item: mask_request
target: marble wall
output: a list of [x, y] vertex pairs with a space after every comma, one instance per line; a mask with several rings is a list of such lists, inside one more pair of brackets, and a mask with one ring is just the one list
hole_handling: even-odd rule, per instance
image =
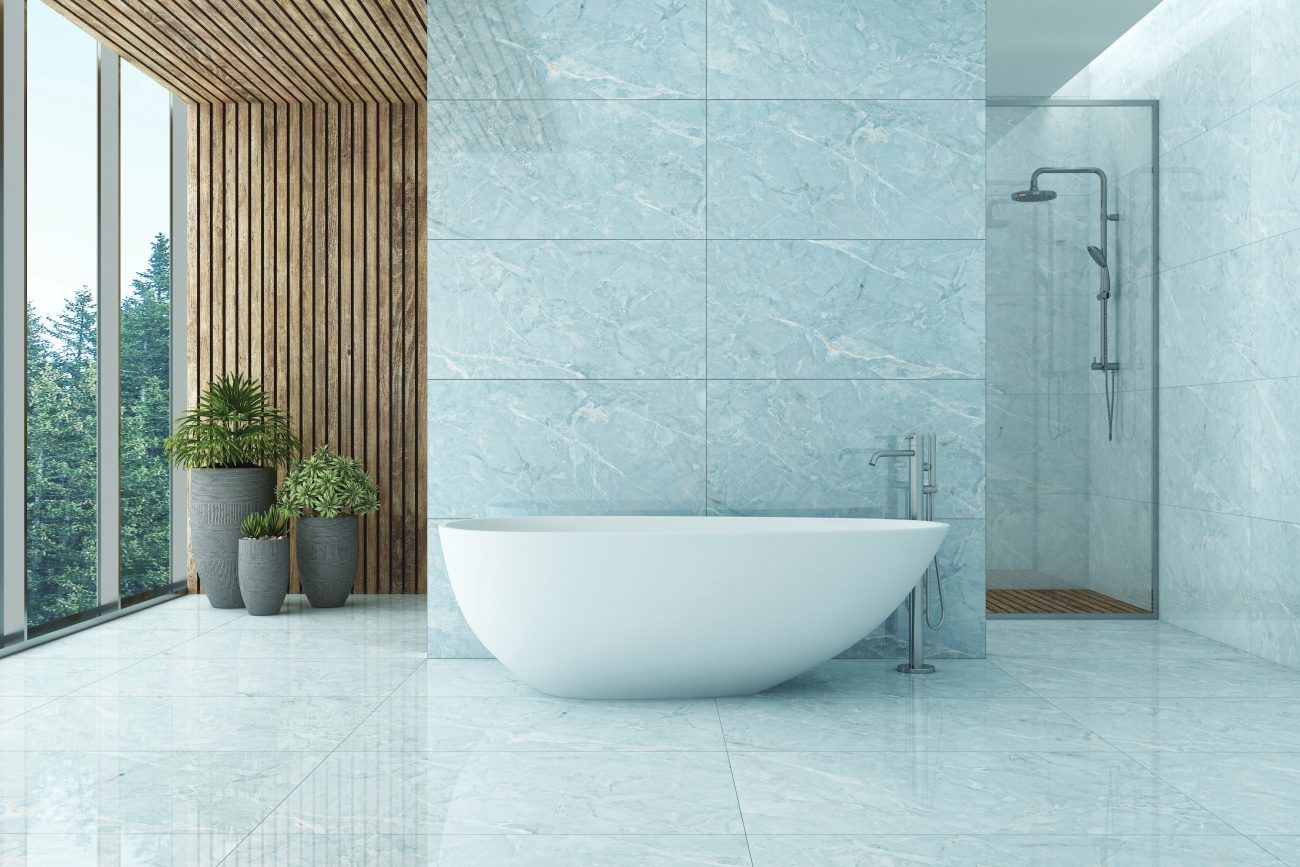
[[1068, 85], [1063, 95], [1161, 99], [1160, 414], [1160, 617], [1274, 661], [1300, 667], [1300, 422], [1300, 296], [1300, 91], [1300, 6], [1289, 0], [1166, 0]]
[[[930, 654], [980, 657], [984, 651], [984, 10], [982, 0], [882, 0], [868, 4], [833, 4], [803, 0], [552, 0], [516, 3], [442, 0], [429, 7], [429, 514], [439, 519], [524, 514], [896, 515], [904, 473], [897, 461], [874, 469], [845, 449], [897, 446], [908, 431], [939, 433], [943, 480], [935, 511], [954, 528], [941, 554], [949, 580], [947, 624], [930, 635]], [[430, 562], [430, 656], [484, 655], [459, 615], [436, 551]], [[897, 657], [905, 650], [905, 618], [898, 615], [848, 654]]]
[[[1153, 359], [1151, 109], [1138, 106], [997, 106], [988, 108], [987, 258], [988, 262], [988, 586], [1008, 588], [1086, 588], [1150, 611], [1153, 589]], [[1032, 172], [1040, 166], [1097, 166], [1108, 174], [1108, 209], [1121, 217], [1107, 226], [1113, 298], [1109, 315], [1111, 358], [1120, 364], [1113, 441], [1109, 435], [1102, 378], [1088, 366], [1099, 353], [1098, 269], [1085, 248], [1099, 242], [1099, 183], [1094, 175], [1043, 175], [1039, 186], [1059, 193], [1047, 203], [1013, 203], [1011, 193], [1027, 188]]]

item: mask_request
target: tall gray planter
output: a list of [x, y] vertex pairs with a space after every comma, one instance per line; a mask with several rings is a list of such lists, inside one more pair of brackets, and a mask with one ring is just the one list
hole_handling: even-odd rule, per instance
[[289, 579], [290, 555], [288, 538], [276, 539], [255, 539], [241, 538], [238, 542], [238, 586], [249, 615], [261, 616], [278, 614], [287, 594]]
[[358, 520], [356, 516], [344, 516], [336, 518], [302, 517], [297, 519], [296, 538], [297, 563], [300, 581], [310, 604], [318, 608], [340, 607], [345, 603], [355, 583], [358, 561]]
[[238, 582], [238, 553], [241, 523], [248, 514], [266, 511], [274, 502], [275, 470], [266, 468], [238, 468], [234, 469], [196, 469], [191, 471], [190, 510], [190, 535], [199, 578], [213, 608], [238, 608], [244, 606]]

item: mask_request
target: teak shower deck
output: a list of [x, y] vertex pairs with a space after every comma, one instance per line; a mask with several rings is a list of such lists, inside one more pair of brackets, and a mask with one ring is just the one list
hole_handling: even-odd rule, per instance
[[987, 589], [986, 594], [986, 609], [989, 614], [1144, 614], [1148, 611], [1091, 590], [1081, 589]]

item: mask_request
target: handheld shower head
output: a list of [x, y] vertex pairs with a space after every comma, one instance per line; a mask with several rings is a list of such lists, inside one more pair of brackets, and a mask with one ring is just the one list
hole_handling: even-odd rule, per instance
[[1098, 247], [1090, 244], [1087, 249], [1094, 262], [1103, 269], [1107, 269], [1108, 266], [1106, 254]]
[[1050, 190], [1040, 190], [1035, 183], [1031, 183], [1030, 189], [1013, 193], [1011, 197], [1013, 201], [1021, 203], [1038, 203], [1050, 201], [1057, 197], [1057, 192]]

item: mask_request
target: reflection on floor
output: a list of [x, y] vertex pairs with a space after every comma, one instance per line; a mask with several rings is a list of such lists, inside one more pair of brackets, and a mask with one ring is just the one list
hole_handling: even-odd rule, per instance
[[989, 614], [1143, 614], [1149, 611], [1095, 591], [1083, 589], [998, 589], [988, 588], [986, 592], [986, 607]]
[[307, 611], [297, 598], [289, 615], [267, 619], [211, 610], [202, 598], [187, 597], [0, 662], [0, 864], [369, 865], [695, 867], [824, 867], [828, 865], [1259, 865], [1300, 864], [1300, 674], [1156, 621], [998, 621], [989, 624], [989, 660], [938, 661], [938, 674], [908, 679], [888, 661], [837, 660], [762, 696], [702, 701], [576, 702], [545, 697], [520, 684], [492, 660], [426, 661], [422, 599], [360, 597], [340, 611]]

